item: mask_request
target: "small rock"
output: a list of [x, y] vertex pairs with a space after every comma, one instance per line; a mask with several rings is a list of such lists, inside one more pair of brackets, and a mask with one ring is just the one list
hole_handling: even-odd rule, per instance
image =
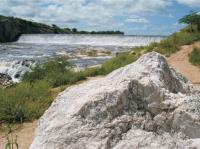
[[10, 86], [14, 84], [13, 83], [12, 79], [9, 75], [0, 73], [0, 87], [1, 87], [5, 88]]

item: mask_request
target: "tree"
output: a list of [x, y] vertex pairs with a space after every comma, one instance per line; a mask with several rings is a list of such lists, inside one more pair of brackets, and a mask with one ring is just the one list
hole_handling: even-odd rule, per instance
[[52, 23], [52, 27], [54, 31], [54, 33], [59, 33], [59, 27], [57, 25], [53, 24]]
[[72, 31], [74, 33], [76, 33], [78, 30], [75, 28], [73, 28]]
[[191, 32], [193, 32], [193, 25], [196, 25], [197, 26], [197, 30], [200, 31], [200, 14], [196, 12], [193, 12], [193, 10], [190, 14], [186, 15], [178, 21], [180, 22], [178, 23], [183, 23], [191, 25], [190, 26]]

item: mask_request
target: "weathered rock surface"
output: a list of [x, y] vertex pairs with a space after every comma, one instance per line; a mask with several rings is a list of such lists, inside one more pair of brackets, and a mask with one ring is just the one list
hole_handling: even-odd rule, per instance
[[0, 87], [4, 87], [3, 88], [13, 85], [13, 83], [12, 78], [8, 75], [0, 73]]
[[144, 55], [136, 62], [122, 68], [116, 70], [104, 78], [93, 80], [67, 89], [59, 95], [51, 106], [40, 119], [38, 125], [35, 138], [30, 148], [31, 149], [118, 149], [149, 148], [157, 149], [158, 148], [200, 148], [200, 91], [194, 87], [183, 77], [178, 73], [169, 67], [164, 57], [154, 52]]

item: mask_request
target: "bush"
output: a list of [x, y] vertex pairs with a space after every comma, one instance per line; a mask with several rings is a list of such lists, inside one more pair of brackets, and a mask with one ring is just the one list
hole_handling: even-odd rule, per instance
[[43, 81], [36, 81], [34, 84], [24, 83], [17, 84], [16, 86], [10, 88], [4, 89], [0, 89], [0, 123], [5, 122], [3, 123], [7, 123], [22, 122], [32, 120], [40, 117], [49, 106], [52, 102], [52, 98], [50, 88], [47, 82]]
[[33, 68], [31, 72], [27, 72], [24, 76], [23, 81], [26, 82], [32, 83], [38, 80], [44, 80], [48, 82], [52, 87], [57, 87], [63, 85], [70, 85], [75, 83], [81, 80], [83, 80], [89, 77], [100, 75], [105, 75], [118, 68], [126, 65], [136, 60], [136, 54], [135, 56], [128, 53], [124, 53], [126, 54], [121, 54], [118, 56], [104, 63], [101, 67], [97, 68], [88, 68], [84, 70], [76, 72], [72, 69], [73, 67], [68, 63], [66, 59], [62, 58], [59, 58], [51, 59], [47, 61], [40, 65], [38, 65], [34, 68]]
[[34, 68], [33, 67], [31, 72], [27, 72], [23, 77], [23, 81], [31, 83], [38, 80], [44, 80], [48, 82], [52, 87], [56, 87], [62, 85], [72, 82], [72, 77], [74, 80], [74, 73], [72, 70], [72, 66], [67, 60], [65, 57], [57, 57], [55, 58], [49, 59], [42, 64], [37, 64]]
[[128, 53], [123, 53], [125, 54], [120, 54], [119, 56], [115, 57], [109, 61], [105, 62], [100, 69], [99, 72], [100, 75], [104, 75], [109, 73], [118, 68], [122, 67], [135, 61], [138, 57], [137, 55], [133, 55]]
[[200, 66], [200, 48], [195, 47], [193, 51], [189, 54], [189, 61], [193, 64], [199, 66]]
[[133, 55], [128, 53], [124, 53], [122, 54], [121, 54], [102, 64], [102, 66], [98, 68], [88, 68], [82, 71], [83, 76], [88, 77], [90, 77], [100, 75], [105, 75], [113, 71], [114, 70], [124, 66], [131, 63], [137, 59], [138, 57], [137, 55]]

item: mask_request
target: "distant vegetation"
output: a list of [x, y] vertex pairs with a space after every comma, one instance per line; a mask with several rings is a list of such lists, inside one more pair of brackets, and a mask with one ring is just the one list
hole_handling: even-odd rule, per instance
[[71, 28], [61, 28], [54, 24], [51, 26], [44, 24], [35, 22], [13, 17], [7, 17], [0, 15], [0, 43], [16, 41], [21, 34], [46, 34], [50, 33], [61, 34], [124, 34], [123, 32], [119, 31], [94, 31], [90, 32], [86, 31], [77, 31], [79, 30], [75, 28], [69, 29]]
[[[35, 119], [39, 118], [47, 108], [48, 108], [57, 92], [64, 90], [68, 85], [74, 84], [79, 81], [84, 80], [92, 76], [105, 75], [116, 69], [124, 66], [133, 62], [139, 58], [141, 54], [151, 51], [156, 51], [163, 54], [167, 56], [179, 50], [181, 45], [189, 44], [200, 40], [200, 34], [198, 29], [188, 30], [188, 26], [179, 32], [175, 33], [163, 40], [159, 43], [155, 42], [147, 46], [143, 46], [135, 48], [131, 51], [117, 55], [117, 56], [106, 62], [100, 67], [94, 68], [88, 68], [84, 70], [80, 71], [74, 71], [73, 66], [69, 64], [66, 58], [61, 57], [50, 59], [40, 65], [38, 65], [34, 68], [32, 68], [32, 71], [25, 74], [22, 83], [15, 85], [12, 87], [4, 89], [0, 89], [0, 123], [8, 123], [29, 121]], [[194, 65], [199, 65], [199, 59], [200, 55], [199, 49], [195, 48], [193, 52], [190, 55], [190, 60]]]
[[195, 65], [200, 66], [200, 48], [195, 47], [191, 53], [189, 55], [189, 59], [191, 63]]
[[117, 34], [121, 35], [119, 34], [123, 35], [124, 33], [120, 31], [111, 31], [107, 30], [109, 31], [89, 31], [91, 32], [87, 31], [78, 31], [73, 33], [82, 34]]

